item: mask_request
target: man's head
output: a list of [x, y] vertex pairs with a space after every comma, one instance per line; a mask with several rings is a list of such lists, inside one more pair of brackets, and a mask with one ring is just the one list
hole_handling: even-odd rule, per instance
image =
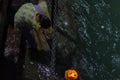
[[37, 20], [40, 24], [42, 29], [43, 28], [46, 29], [50, 27], [51, 25], [51, 20], [46, 16], [39, 14], [37, 14]]

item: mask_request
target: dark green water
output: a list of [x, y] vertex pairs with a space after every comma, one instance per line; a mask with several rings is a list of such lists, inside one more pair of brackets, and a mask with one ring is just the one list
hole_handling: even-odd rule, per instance
[[[62, 7], [62, 9], [60, 12], [60, 18], [59, 22], [61, 22], [61, 26], [69, 32], [75, 37], [75, 41], [78, 43], [73, 43], [75, 44], [75, 48], [77, 48], [74, 55], [73, 56], [73, 62], [72, 62], [75, 69], [77, 69], [79, 73], [79, 79], [84, 80], [120, 80], [120, 36], [120, 0], [68, 0], [70, 1], [64, 0], [65, 1], [61, 2], [60, 7]], [[69, 40], [64, 43], [65, 44], [67, 45]], [[72, 45], [72, 44], [71, 44], [72, 40], [69, 45]], [[64, 52], [62, 53], [66, 53], [68, 52]], [[68, 48], [68, 46], [65, 47]]]
[[[82, 69], [86, 71], [80, 74], [83, 75], [80, 77], [84, 80], [89, 80], [89, 78], [93, 79], [94, 80], [119, 80], [120, 78], [120, 49], [119, 51], [120, 43], [119, 45], [120, 37], [120, 21], [120, 1], [118, 0], [111, 0], [107, 1], [103, 0], [80, 0], [75, 4], [79, 4], [80, 6], [80, 8], [76, 9], [76, 14], [75, 14], [77, 18], [77, 26], [79, 30], [79, 35], [77, 39], [79, 39], [83, 44], [82, 50], [75, 56], [79, 56], [80, 53], [82, 56], [82, 57], [80, 61], [76, 60], [78, 61], [77, 68], [81, 68], [79, 67], [80, 65]], [[79, 11], [80, 13], [77, 12]], [[89, 77], [86, 77], [87, 76]]]

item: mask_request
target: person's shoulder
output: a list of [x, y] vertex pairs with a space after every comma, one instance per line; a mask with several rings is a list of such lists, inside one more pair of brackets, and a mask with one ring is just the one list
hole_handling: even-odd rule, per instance
[[31, 3], [25, 3], [21, 6], [23, 7], [24, 6], [33, 6], [33, 4]]
[[42, 7], [46, 8], [47, 6], [47, 5], [46, 1], [42, 1], [44, 2], [40, 2], [37, 4], [41, 7]]

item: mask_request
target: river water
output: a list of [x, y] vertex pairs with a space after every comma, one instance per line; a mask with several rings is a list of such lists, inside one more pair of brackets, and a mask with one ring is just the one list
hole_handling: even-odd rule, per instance
[[[58, 49], [62, 50], [61, 51], [61, 56], [65, 57], [65, 56], [70, 54], [71, 51], [72, 55], [73, 53], [72, 58], [68, 59], [68, 61], [66, 59], [66, 63], [69, 61], [71, 61], [71, 64], [64, 64], [69, 66], [68, 67], [64, 69], [71, 68], [75, 69], [77, 70], [79, 74], [79, 80], [120, 80], [120, 51], [119, 49], [120, 45], [119, 40], [120, 42], [120, 23], [119, 25], [120, 17], [120, 1], [118, 0], [68, 0], [70, 1], [66, 0], [61, 1], [59, 0], [59, 4], [58, 11], [59, 9], [58, 18], [58, 27], [62, 28], [62, 30], [68, 33], [73, 40], [71, 40], [67, 37], [69, 36], [62, 35], [65, 37], [61, 39], [59, 39], [61, 35], [62, 34], [58, 33]], [[58, 62], [59, 62], [60, 59], [58, 57]], [[58, 65], [60, 64], [58, 63], [58, 64], [56, 63]], [[55, 54], [58, 55], [60, 54]]]

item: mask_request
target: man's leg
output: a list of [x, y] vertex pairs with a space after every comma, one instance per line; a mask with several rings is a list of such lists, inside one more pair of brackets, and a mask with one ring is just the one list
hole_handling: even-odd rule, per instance
[[27, 40], [30, 47], [37, 48], [37, 44], [36, 44], [35, 40], [30, 33], [30, 30], [26, 27], [20, 27], [19, 29], [21, 30], [22, 34], [26, 40]]
[[49, 64], [51, 60], [51, 56], [50, 52], [44, 51], [45, 50], [38, 51], [37, 49], [37, 45], [34, 39], [30, 33], [30, 31], [25, 27], [21, 27], [20, 30], [21, 30], [23, 35], [28, 42], [28, 43], [30, 46], [29, 51], [29, 55], [32, 60], [35, 61], [39, 62], [43, 64]]

